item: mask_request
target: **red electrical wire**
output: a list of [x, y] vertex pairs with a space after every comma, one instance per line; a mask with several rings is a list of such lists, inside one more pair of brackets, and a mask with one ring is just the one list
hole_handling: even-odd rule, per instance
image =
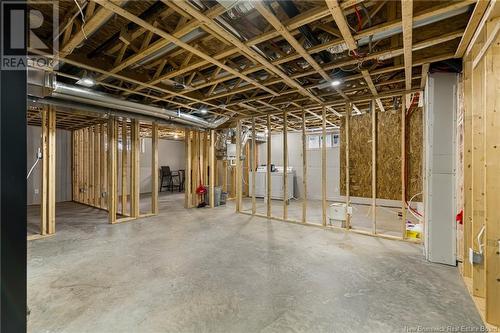
[[361, 30], [362, 26], [362, 18], [360, 13], [357, 7], [358, 6], [354, 6], [355, 11], [358, 22], [357, 32], [358, 31], [359, 32]]

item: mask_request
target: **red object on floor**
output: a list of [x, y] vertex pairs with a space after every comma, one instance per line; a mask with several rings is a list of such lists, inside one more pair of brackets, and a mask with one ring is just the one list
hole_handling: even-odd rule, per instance
[[207, 191], [206, 187], [205, 187], [201, 184], [197, 187], [196, 192], [197, 194], [201, 195], [206, 193]]
[[461, 210], [456, 216], [456, 222], [462, 225], [463, 223], [463, 210]]

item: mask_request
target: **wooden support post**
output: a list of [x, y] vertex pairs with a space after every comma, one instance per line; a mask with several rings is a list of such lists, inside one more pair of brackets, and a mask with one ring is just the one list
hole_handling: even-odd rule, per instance
[[89, 148], [88, 144], [89, 140], [89, 129], [88, 127], [84, 128], [84, 129], [83, 156], [84, 169], [83, 173], [84, 181], [84, 190], [83, 194], [84, 196], [83, 201], [85, 204], [89, 204], [89, 168], [90, 164], [89, 157]]
[[152, 209], [152, 214], [157, 215], [159, 211], [158, 200], [158, 195], [159, 187], [158, 189], [159, 177], [158, 152], [158, 146], [159, 142], [158, 133], [158, 125], [155, 121], [152, 124], [152, 159], [151, 164], [152, 162], [151, 169], [152, 167], [151, 174], [151, 189], [152, 193], [151, 195], [152, 201], [151, 205]]
[[186, 157], [185, 167], [186, 171], [185, 172], [185, 208], [192, 208], [192, 184], [191, 186], [192, 180], [192, 148], [191, 131], [186, 129], [185, 132], [185, 159]]
[[216, 167], [215, 154], [215, 130], [211, 129], [213, 130], [210, 130], [210, 154], [209, 152], [210, 164], [209, 162], [210, 167], [209, 171], [210, 175], [210, 182], [209, 180], [210, 186], [210, 197], [209, 199], [210, 207], [213, 208], [215, 207], [215, 171]]
[[71, 167], [72, 173], [72, 201], [76, 201], [77, 195], [77, 164], [77, 131], [73, 129], [72, 134], [72, 140], [71, 138], [72, 154]]
[[137, 119], [132, 119], [131, 124], [131, 217], [138, 218], [140, 214], [140, 166], [139, 162], [140, 154], [140, 145], [139, 122]]
[[402, 213], [402, 221], [401, 228], [402, 238], [406, 240], [406, 218], [407, 214], [406, 197], [406, 182], [405, 178], [406, 172], [406, 97], [407, 97], [404, 93], [402, 96], [401, 128], [401, 181]]
[[200, 157], [199, 159], [200, 151], [200, 131], [193, 131], [193, 138], [192, 161], [192, 180], [191, 184], [192, 190], [192, 194], [191, 198], [192, 202], [191, 204], [193, 207], [198, 205], [198, 195], [195, 190], [200, 183]]
[[468, 258], [469, 248], [472, 247], [472, 216], [473, 212], [472, 207], [472, 179], [473, 175], [472, 168], [472, 85], [472, 60], [469, 54], [464, 60], [463, 86], [464, 96], [463, 100], [464, 104], [463, 141], [463, 189], [464, 193], [463, 220], [463, 275], [466, 277], [472, 277], [472, 266]]
[[284, 198], [283, 203], [283, 219], [288, 219], [288, 144], [287, 140], [288, 130], [287, 111], [284, 111], [283, 116], [283, 193]]
[[256, 180], [256, 171], [257, 167], [256, 152], [256, 134], [255, 121], [255, 117], [252, 117], [252, 163], [251, 168], [252, 168], [251, 172], [252, 186], [251, 190], [252, 202], [252, 214], [256, 214], [256, 198], [255, 194], [256, 186], [255, 182]]
[[375, 105], [375, 101], [372, 100], [371, 103], [371, 119], [372, 127], [371, 131], [372, 137], [372, 185], [371, 183], [372, 189], [372, 230], [373, 234], [377, 234], [376, 223], [376, 213], [377, 205], [376, 207], [377, 185], [377, 162], [376, 164], [377, 158], [377, 115]]
[[101, 191], [101, 182], [100, 167], [102, 162], [100, 158], [100, 147], [101, 149], [100, 141], [100, 137], [101, 125], [99, 124], [94, 126], [94, 203], [95, 207], [101, 207], [100, 193]]
[[327, 168], [326, 164], [327, 162], [327, 158], [326, 135], [326, 108], [324, 105], [322, 108], [322, 134], [321, 157], [321, 172], [322, 194], [322, 225], [325, 226], [327, 225]]
[[95, 165], [94, 156], [94, 126], [90, 126], [89, 128], [88, 155], [89, 165], [89, 169], [88, 192], [89, 200], [88, 204], [91, 206], [95, 206], [94, 187], [94, 163]]
[[[472, 81], [472, 158], [472, 226], [472, 242], [471, 247], [479, 252], [479, 245], [477, 241], [477, 237], [485, 224], [485, 200], [484, 196], [485, 190], [485, 148], [484, 141], [485, 121], [487, 102], [485, 99], [486, 86], [484, 85], [485, 65], [485, 61], [481, 61], [473, 70]], [[485, 297], [485, 278], [484, 263], [472, 265], [473, 291], [473, 295], [483, 297]]]
[[128, 141], [127, 134], [127, 121], [124, 117], [121, 122], [121, 148], [122, 146], [121, 155], [122, 159], [121, 164], [121, 213], [123, 216], [127, 216], [128, 193], [127, 188], [128, 178], [127, 173], [128, 165], [127, 142]]
[[42, 111], [42, 184], [41, 213], [41, 219], [40, 234], [44, 235], [55, 233], [55, 205], [56, 201], [55, 196], [55, 187], [56, 179], [55, 175], [56, 161], [56, 114], [55, 109], [51, 106], [49, 106]]
[[100, 153], [100, 158], [101, 162], [100, 167], [101, 168], [100, 173], [101, 178], [100, 183], [101, 181], [100, 194], [100, 202], [101, 208], [107, 208], [107, 178], [106, 174], [107, 174], [106, 151], [106, 135], [107, 127], [103, 124], [101, 124], [101, 131], [100, 146], [101, 144]]
[[305, 110], [302, 110], [302, 151], [303, 173], [303, 192], [302, 215], [302, 223], [306, 223], [307, 221], [307, 164], [307, 146], [306, 125]]
[[108, 207], [108, 220], [110, 224], [116, 223], [117, 216], [117, 138], [118, 134], [117, 123], [116, 119], [112, 116], [108, 120], [108, 127], [107, 125], [108, 133], [108, 155], [107, 159], [108, 181], [107, 199]]
[[266, 197], [267, 195], [267, 205], [266, 214], [269, 219], [271, 216], [271, 195], [272, 191], [271, 180], [271, 164], [272, 160], [271, 151], [271, 136], [272, 138], [271, 131], [271, 119], [269, 113], [267, 116], [267, 156], [266, 178], [267, 190]]
[[350, 162], [349, 158], [350, 140], [350, 120], [352, 109], [352, 105], [351, 101], [346, 103], [345, 136], [345, 160], [346, 166], [345, 164], [346, 171], [345, 169], [346, 180], [345, 178], [346, 184], [346, 228], [349, 229], [351, 228], [351, 215], [349, 211], [350, 209]]
[[[500, 121], [500, 94], [499, 90], [500, 84], [500, 37], [496, 34], [495, 42], [491, 44], [484, 58], [485, 66], [484, 82], [485, 86], [485, 136], [485, 146], [486, 164], [485, 179], [486, 187], [485, 191], [486, 197], [486, 229], [485, 238], [486, 304], [486, 321], [493, 325], [500, 326], [500, 212], [498, 208], [498, 198], [500, 191], [500, 132], [498, 128]], [[491, 35], [496, 22], [492, 21], [487, 24], [487, 33]]]
[[222, 188], [223, 186], [223, 191], [226, 192], [228, 191], [227, 180], [228, 182], [228, 165], [227, 160], [224, 160], [223, 163], [223, 183]]
[[77, 191], [76, 201], [80, 203], [82, 203], [82, 195], [83, 173], [83, 166], [82, 145], [82, 129], [80, 129], [75, 131], [77, 136], [77, 144], [76, 148], [77, 152], [77, 165], [76, 169], [77, 177], [77, 187], [76, 191]]
[[[196, 184], [203, 184], [205, 187], [207, 179], [204, 177], [205, 173], [205, 166], [206, 162], [205, 157], [205, 133], [203, 132], [198, 132], [198, 151], [199, 167], [198, 165], [199, 180]], [[196, 203], [201, 203], [205, 199], [201, 195], [200, 198], [198, 202]]]
[[236, 180], [235, 184], [236, 190], [236, 212], [241, 212], [242, 190], [242, 170], [241, 155], [242, 151], [241, 142], [241, 122], [242, 121], [238, 120], [236, 130], [236, 173], [235, 171], [236, 176]]
[[210, 159], [210, 131], [207, 130], [203, 135], [204, 135], [204, 160], [203, 177], [205, 186], [206, 186], [211, 183], [209, 182], [212, 180], [208, 177], [210, 177], [209, 170], [211, 168]]

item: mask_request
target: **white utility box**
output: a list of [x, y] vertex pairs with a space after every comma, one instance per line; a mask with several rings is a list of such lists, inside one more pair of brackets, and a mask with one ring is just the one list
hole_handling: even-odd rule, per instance
[[328, 215], [330, 224], [335, 226], [344, 228], [346, 227], [346, 223], [347, 215], [349, 212], [345, 203], [334, 203], [329, 206], [329, 213]]

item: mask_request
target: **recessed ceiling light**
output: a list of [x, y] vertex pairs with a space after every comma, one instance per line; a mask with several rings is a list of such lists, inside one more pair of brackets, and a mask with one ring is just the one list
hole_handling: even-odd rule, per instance
[[341, 84], [341, 81], [339, 80], [333, 80], [331, 83], [332, 86], [337, 86]]

